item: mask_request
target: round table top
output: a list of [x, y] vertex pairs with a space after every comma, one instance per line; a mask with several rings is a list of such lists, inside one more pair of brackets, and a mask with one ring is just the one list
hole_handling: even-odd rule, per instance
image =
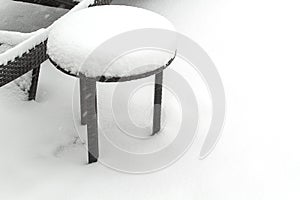
[[103, 82], [124, 81], [141, 78], [158, 73], [167, 67], [174, 60], [176, 53], [176, 40], [175, 29], [171, 22], [159, 14], [144, 9], [127, 6], [105, 5], [107, 6], [97, 6], [81, 10], [64, 17], [56, 22], [49, 34], [47, 45], [47, 52], [52, 63], [59, 69], [64, 72], [74, 76], [82, 74], [87, 77], [91, 77]]

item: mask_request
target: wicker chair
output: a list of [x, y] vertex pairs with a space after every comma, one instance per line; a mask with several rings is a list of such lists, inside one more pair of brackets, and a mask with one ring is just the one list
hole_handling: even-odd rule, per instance
[[[19, 77], [32, 70], [32, 77], [31, 84], [28, 96], [28, 100], [35, 100], [37, 91], [39, 74], [41, 65], [44, 61], [48, 59], [46, 52], [47, 37], [45, 37], [44, 40], [27, 50], [22, 53], [18, 52], [17, 56], [13, 57], [9, 60], [4, 63], [5, 64], [0, 64], [0, 87], [1, 87], [13, 81]], [[95, 0], [93, 1], [89, 0], [85, 0], [80, 3], [72, 8], [66, 15], [69, 13], [92, 6], [105, 5], [110, 4], [112, 0]], [[52, 25], [45, 30], [46, 34], [49, 29], [51, 29]], [[15, 47], [9, 50], [13, 53]], [[25, 43], [31, 42], [26, 40]], [[40, 34], [45, 34], [44, 32]]]

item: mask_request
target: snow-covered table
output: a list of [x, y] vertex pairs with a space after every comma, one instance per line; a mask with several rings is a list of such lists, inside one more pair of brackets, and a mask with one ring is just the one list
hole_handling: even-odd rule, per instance
[[[124, 54], [118, 54], [116, 48], [101, 49], [110, 39], [130, 32], [136, 30], [162, 29], [170, 31], [174, 31], [173, 25], [165, 18], [153, 12], [139, 8], [127, 6], [119, 6], [105, 5], [107, 6], [94, 7], [82, 10], [71, 14], [56, 22], [49, 34], [47, 46], [47, 51], [50, 60], [58, 69], [67, 74], [80, 78], [81, 122], [83, 125], [87, 125], [88, 139], [88, 157], [89, 163], [96, 162], [99, 156], [98, 139], [97, 110], [97, 103], [96, 82], [120, 82], [133, 80], [155, 75], [154, 113], [152, 134], [157, 134], [160, 130], [162, 88], [163, 70], [171, 64], [176, 55], [176, 38], [172, 37], [164, 38], [162, 43], [168, 51], [149, 49], [150, 48], [138, 49], [132, 49]], [[142, 38], [146, 36], [137, 32], [136, 38], [147, 41], [151, 38]], [[122, 46], [124, 41], [120, 41], [120, 46]]]

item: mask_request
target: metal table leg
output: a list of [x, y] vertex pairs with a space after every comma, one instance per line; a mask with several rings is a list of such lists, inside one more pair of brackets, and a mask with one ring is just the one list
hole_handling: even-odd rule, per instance
[[153, 126], [152, 135], [154, 135], [158, 133], [160, 131], [161, 127], [161, 111], [162, 95], [162, 91], [163, 75], [163, 71], [155, 75], [155, 81], [154, 98], [154, 105], [153, 122]]
[[83, 75], [81, 74], [79, 75], [80, 79], [80, 107], [81, 119], [81, 123], [82, 125], [86, 125], [87, 111], [86, 105], [87, 105], [85, 97], [86, 97], [86, 77]]
[[98, 130], [97, 109], [97, 105], [96, 107], [97, 101], [96, 80], [97, 79], [90, 78], [86, 78], [86, 92], [84, 98], [86, 102], [87, 116], [86, 118], [88, 139], [88, 163], [98, 162], [97, 161], [97, 160], [99, 156], [98, 137]]

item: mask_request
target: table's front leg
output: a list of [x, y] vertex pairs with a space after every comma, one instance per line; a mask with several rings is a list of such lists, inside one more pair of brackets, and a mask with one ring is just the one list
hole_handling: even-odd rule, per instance
[[86, 120], [87, 122], [87, 110], [86, 105], [87, 105], [85, 97], [86, 97], [86, 89], [87, 91], [86, 82], [86, 77], [82, 74], [79, 75], [80, 81], [80, 107], [81, 123], [82, 125], [86, 125], [87, 124]]
[[98, 136], [98, 129], [97, 108], [97, 96], [96, 83], [96, 79], [90, 78], [86, 78], [86, 91], [84, 99], [86, 101], [87, 117], [87, 131], [88, 137], [87, 135], [88, 149], [88, 163], [90, 163], [97, 162], [98, 156], [99, 158]]
[[162, 97], [162, 93], [163, 85], [162, 87], [163, 79], [163, 71], [155, 75], [155, 80], [154, 97], [154, 103], [153, 120], [153, 126], [152, 135], [156, 134], [160, 131], [161, 127], [161, 111]]

